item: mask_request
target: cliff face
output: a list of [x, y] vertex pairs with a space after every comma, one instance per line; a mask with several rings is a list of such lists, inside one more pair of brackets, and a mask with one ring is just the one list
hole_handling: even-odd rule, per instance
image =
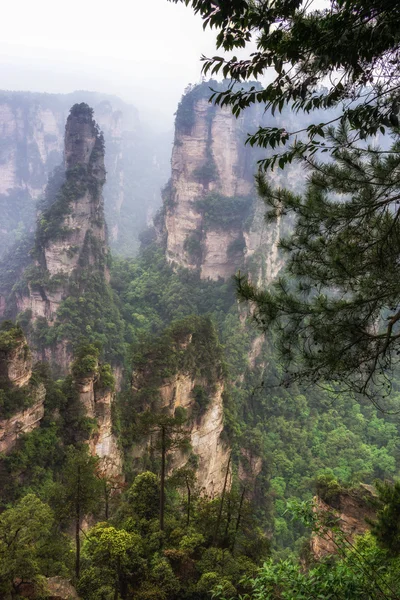
[[191, 89], [183, 98], [177, 112], [175, 138], [172, 156], [172, 177], [164, 192], [165, 226], [167, 241], [167, 258], [172, 263], [192, 269], [199, 269], [202, 279], [229, 278], [250, 257], [262, 246], [271, 256], [270, 277], [280, 269], [280, 263], [277, 257], [277, 243], [280, 225], [266, 229], [261, 216], [262, 206], [257, 202], [254, 184], [254, 175], [259, 152], [245, 145], [247, 133], [254, 131], [262, 120], [262, 111], [257, 107], [244, 111], [237, 119], [227, 107], [221, 109], [210, 104], [208, 100], [210, 93], [209, 84], [202, 84]]
[[[222, 365], [222, 355], [215, 331], [209, 319], [204, 317], [190, 317], [170, 327], [162, 338], [147, 346], [137, 363], [132, 378], [133, 404], [139, 412], [149, 410], [154, 414], [174, 416], [176, 409], [184, 409], [186, 417], [186, 428], [191, 446], [191, 451], [197, 458], [197, 486], [201, 493], [213, 497], [222, 492], [230, 453], [229, 445], [224, 438], [223, 397], [225, 386]], [[182, 467], [188, 462], [189, 456], [175, 450], [169, 458], [170, 471]], [[141, 456], [152, 442], [151, 438], [147, 444], [142, 444], [133, 450], [136, 457]]]
[[36, 383], [32, 377], [32, 358], [24, 336], [19, 328], [10, 327], [6, 323], [0, 332], [0, 394], [2, 401], [0, 408], [0, 452], [8, 453], [15, 445], [19, 436], [23, 433], [27, 433], [38, 427], [44, 414], [45, 389], [43, 383]]
[[[0, 452], [8, 452], [12, 450], [21, 434], [28, 433], [39, 426], [44, 416], [46, 388], [32, 369], [32, 356], [22, 330], [17, 326], [5, 321], [0, 332]], [[72, 365], [73, 378], [85, 416], [93, 420], [95, 426], [88, 441], [89, 450], [93, 456], [99, 456], [99, 470], [108, 477], [119, 476], [122, 472], [122, 458], [112, 426], [112, 406], [115, 399], [113, 374], [109, 365], [100, 365], [97, 354], [93, 356], [81, 356]], [[90, 372], [86, 369], [89, 360]]]
[[112, 418], [112, 406], [115, 399], [115, 395], [110, 386], [105, 386], [101, 381], [100, 373], [101, 367], [97, 361], [92, 372], [86, 376], [81, 375], [75, 378], [75, 382], [79, 395], [80, 401], [84, 407], [86, 416], [96, 421], [96, 425], [95, 429], [91, 435], [88, 444], [92, 456], [98, 456], [100, 460], [99, 470], [108, 477], [120, 476], [122, 472], [122, 454], [119, 448], [115, 434], [113, 433]]
[[[268, 224], [264, 220], [265, 206], [257, 197], [254, 181], [258, 159], [265, 157], [265, 151], [245, 145], [248, 133], [254, 132], [263, 124], [284, 127], [295, 126], [289, 119], [289, 115], [265, 115], [261, 107], [256, 105], [245, 110], [236, 118], [228, 107], [219, 108], [209, 103], [210, 89], [218, 87], [218, 82], [207, 82], [189, 89], [179, 105], [176, 118], [175, 137], [171, 161], [172, 175], [169, 183], [164, 191], [164, 231], [166, 238], [166, 255], [170, 263], [193, 270], [198, 269], [202, 279], [228, 279], [243, 265], [259, 283], [268, 283], [276, 277], [283, 265], [282, 258], [278, 250], [279, 240], [289, 225], [281, 218], [276, 223]], [[293, 165], [283, 172], [278, 169], [266, 175], [273, 186], [283, 185], [298, 191], [303, 178], [298, 165]]]
[[[102, 192], [105, 181], [104, 148], [103, 138], [92, 117], [92, 112], [87, 105], [74, 105], [67, 120], [65, 132], [65, 148], [64, 152], [65, 160], [66, 182], [63, 189], [71, 186], [72, 190], [66, 189], [64, 202], [68, 200], [68, 206], [63, 216], [56, 225], [61, 234], [47, 239], [46, 230], [49, 226], [46, 222], [41, 228], [45, 238], [43, 246], [43, 252], [44, 266], [51, 277], [61, 274], [70, 276], [76, 267], [82, 263], [83, 253], [90, 249], [90, 240], [95, 240], [100, 249], [104, 252], [106, 248], [106, 233], [104, 213], [104, 202]], [[95, 257], [91, 253], [87, 258], [90, 265], [95, 265]]]
[[107, 147], [106, 166], [108, 181], [104, 189], [105, 209], [111, 242], [121, 251], [133, 252], [138, 244], [138, 233], [146, 226], [149, 216], [161, 202], [159, 190], [167, 178], [167, 161], [164, 156], [169, 148], [169, 140], [154, 136], [140, 125], [137, 110], [115, 97], [87, 92], [76, 92], [66, 95], [0, 91], [0, 213], [2, 217], [0, 228], [0, 258], [23, 231], [32, 231], [35, 225], [36, 201], [43, 195], [49, 175], [63, 160], [65, 122], [70, 108], [75, 103], [86, 102], [94, 107], [95, 118], [104, 134]]
[[3, 315], [21, 323], [27, 335], [35, 360], [48, 361], [57, 373], [64, 376], [68, 371], [73, 358], [72, 349], [82, 343], [83, 336], [88, 343], [99, 343], [104, 347], [107, 360], [117, 363], [121, 355], [121, 347], [123, 343], [123, 326], [109, 283], [109, 272], [108, 268], [110, 252], [108, 245], [104, 211], [103, 188], [105, 181], [105, 150], [103, 136], [93, 118], [93, 110], [82, 102], [72, 108], [65, 127], [64, 162], [49, 181], [38, 217], [35, 238], [26, 241], [20, 255], [16, 254], [15, 267], [11, 256], [9, 266], [3, 261], [0, 268], [0, 291], [3, 297]]
[[[212, 497], [222, 494], [226, 471], [228, 464], [230, 452], [230, 448], [223, 440], [221, 436], [224, 427], [223, 414], [223, 400], [224, 384], [222, 380], [216, 383], [215, 388], [209, 397], [209, 405], [201, 416], [194, 416], [195, 409], [195, 390], [204, 386], [205, 382], [200, 379], [180, 373], [173, 378], [166, 381], [159, 391], [162, 399], [162, 408], [167, 410], [172, 416], [178, 407], [185, 409], [190, 417], [194, 417], [188, 429], [192, 451], [198, 458], [198, 466], [196, 472], [198, 488], [202, 494]], [[183, 467], [187, 461], [187, 457], [178, 454], [173, 457], [171, 469]]]
[[17, 413], [8, 419], [0, 420], [0, 452], [8, 453], [14, 448], [20, 435], [31, 432], [39, 426], [44, 414], [44, 409], [45, 391], [44, 386], [40, 386], [37, 391], [35, 400], [33, 405], [28, 408]]
[[[373, 488], [365, 485], [356, 491], [343, 491], [335, 495], [334, 498], [324, 500], [320, 497], [315, 497], [315, 511], [318, 515], [321, 523], [325, 523], [324, 519], [334, 520], [336, 525], [350, 542], [354, 542], [354, 538], [365, 533], [369, 530], [368, 520], [374, 520], [376, 513], [373, 505], [373, 501], [376, 495]], [[336, 534], [329, 529], [329, 526], [323, 525], [324, 535], [313, 535], [310, 544], [310, 549], [313, 556], [316, 560], [320, 560], [324, 558], [328, 555], [337, 553], [338, 549], [335, 543]]]

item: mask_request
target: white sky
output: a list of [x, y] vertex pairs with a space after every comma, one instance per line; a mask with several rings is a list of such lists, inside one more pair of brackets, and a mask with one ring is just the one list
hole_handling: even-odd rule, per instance
[[172, 126], [173, 113], [186, 85], [200, 80], [201, 63], [199, 59], [201, 54], [211, 55], [215, 53], [215, 31], [203, 31], [201, 17], [196, 17], [190, 8], [163, 0], [81, 0], [11, 0], [2, 3], [2, 31], [0, 43], [0, 89], [52, 92], [68, 92], [80, 89], [112, 93], [137, 106], [145, 120], [151, 112], [158, 114], [157, 125]]

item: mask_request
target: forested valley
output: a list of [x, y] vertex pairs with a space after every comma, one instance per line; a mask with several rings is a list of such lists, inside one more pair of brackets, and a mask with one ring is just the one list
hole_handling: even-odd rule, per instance
[[[186, 86], [176, 109], [173, 134], [156, 132], [140, 121], [140, 111], [114, 95], [88, 92], [61, 94], [0, 91], [0, 599], [95, 600], [223, 600], [400, 599], [400, 329], [399, 121], [398, 64], [400, 36], [398, 7], [386, 0], [329, 2], [325, 8], [301, 2], [162, 0], [193, 12], [214, 34], [219, 55], [203, 59], [202, 81]], [[238, 48], [247, 58], [227, 56]]]

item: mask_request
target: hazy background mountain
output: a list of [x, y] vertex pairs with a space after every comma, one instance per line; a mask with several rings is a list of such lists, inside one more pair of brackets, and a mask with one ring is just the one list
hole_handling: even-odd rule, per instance
[[142, 121], [151, 123], [157, 129], [172, 129], [174, 112], [184, 89], [188, 83], [198, 81], [200, 76], [200, 57], [202, 53], [215, 54], [213, 34], [203, 31], [201, 19], [196, 17], [182, 5], [177, 5], [161, 0], [134, 1], [129, 3], [118, 0], [112, 3], [88, 0], [84, 3], [72, 0], [62, 8], [47, 0], [39, 0], [34, 5], [25, 0], [17, 5], [10, 3], [3, 7], [3, 31], [0, 46], [0, 73], [2, 89], [25, 90], [53, 93], [66, 93], [80, 89], [116, 94], [126, 102], [132, 103], [139, 109]]

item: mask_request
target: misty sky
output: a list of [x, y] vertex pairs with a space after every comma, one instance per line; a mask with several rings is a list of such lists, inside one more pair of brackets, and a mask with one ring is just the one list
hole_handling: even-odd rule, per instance
[[211, 55], [215, 53], [215, 32], [203, 32], [201, 19], [195, 16], [190, 8], [161, 0], [20, 0], [2, 3], [2, 32], [0, 44], [0, 89], [48, 92], [69, 92], [79, 89], [84, 89], [115, 94], [138, 107], [144, 119], [157, 115], [156, 125], [170, 127], [177, 104], [186, 85], [200, 80], [201, 65], [199, 58], [201, 54]]

